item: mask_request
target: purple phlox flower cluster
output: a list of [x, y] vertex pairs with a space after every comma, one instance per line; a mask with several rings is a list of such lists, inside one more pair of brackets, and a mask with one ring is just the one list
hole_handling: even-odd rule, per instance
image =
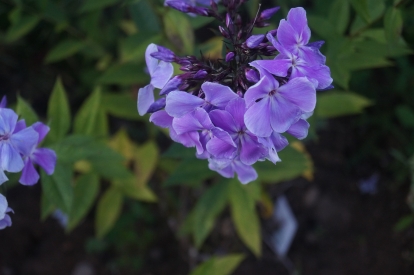
[[[214, 16], [223, 23], [218, 29], [226, 40], [228, 51], [223, 59], [213, 60], [191, 56], [178, 57], [171, 50], [152, 44], [148, 46], [146, 54], [147, 65], [151, 76], [151, 84], [141, 89], [138, 94], [138, 109], [140, 114], [151, 113], [150, 119], [155, 125], [169, 129], [171, 138], [187, 147], [196, 147], [196, 158], [207, 159], [209, 168], [228, 178], [232, 178], [236, 174], [241, 183], [247, 183], [256, 179], [258, 175], [252, 165], [259, 161], [269, 160], [274, 163], [281, 161], [277, 153], [288, 145], [287, 134], [299, 139], [306, 138], [310, 124], [306, 121], [313, 113], [316, 103], [316, 90], [330, 89], [332, 81], [329, 68], [325, 64], [325, 58], [319, 50], [323, 42], [309, 43], [310, 33], [304, 8], [295, 8], [290, 10], [286, 20], [281, 20], [278, 29], [270, 31], [265, 34], [252, 35], [253, 28], [267, 26], [270, 18], [280, 8], [276, 7], [262, 11], [254, 20], [244, 25], [236, 9], [245, 1], [239, 0], [224, 0], [220, 2], [228, 10], [223, 17], [217, 13], [217, 5], [214, 1], [208, 9], [209, 16]], [[179, 63], [182, 74], [172, 76], [172, 70], [167, 64], [171, 62]], [[154, 99], [154, 79], [158, 79], [159, 99]], [[274, 59], [262, 59], [266, 56], [274, 56]], [[173, 1], [183, 3], [188, 1]]]
[[13, 210], [12, 209], [8, 207], [8, 203], [6, 198], [1, 193], [0, 195], [0, 230], [11, 226], [12, 224], [12, 222], [10, 216], [6, 213], [13, 212]]
[[[18, 116], [12, 109], [6, 108], [6, 100], [4, 96], [0, 104], [0, 185], [9, 179], [4, 172], [9, 172], [13, 173], [22, 172], [19, 182], [24, 185], [34, 185], [39, 179], [39, 175], [33, 164], [37, 164], [45, 170], [48, 175], [53, 174], [56, 162], [56, 155], [53, 150], [46, 148], [38, 148], [38, 146], [48, 133], [49, 127], [40, 122], [36, 122], [31, 126], [27, 127], [24, 120], [18, 120]], [[2, 212], [0, 207], [0, 218]]]

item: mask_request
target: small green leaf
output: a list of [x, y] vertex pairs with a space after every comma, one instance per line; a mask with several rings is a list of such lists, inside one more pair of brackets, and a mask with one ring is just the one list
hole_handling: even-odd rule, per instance
[[329, 118], [347, 115], [357, 114], [362, 113], [363, 109], [373, 104], [370, 100], [362, 96], [352, 92], [346, 92], [335, 90], [318, 95], [317, 105], [315, 109], [315, 115], [322, 118]]
[[131, 177], [131, 178], [123, 180], [116, 180], [112, 183], [126, 196], [137, 200], [148, 202], [155, 202], [157, 201], [157, 197], [153, 191], [147, 186], [144, 186], [139, 183], [134, 177]]
[[157, 164], [159, 154], [157, 145], [154, 142], [150, 141], [136, 148], [135, 153], [135, 163], [134, 170], [138, 184], [144, 186], [147, 184], [155, 169]]
[[164, 22], [164, 26], [166, 34], [173, 45], [183, 53], [192, 54], [194, 50], [193, 45], [194, 47], [194, 35], [192, 27], [186, 16], [180, 12], [172, 9], [169, 9], [166, 13], [163, 18]]
[[74, 40], [72, 39], [67, 39], [60, 42], [52, 49], [50, 51], [47, 55], [44, 62], [49, 63], [56, 62], [71, 56], [78, 52], [83, 48], [86, 46], [83, 42]]
[[48, 135], [48, 139], [55, 141], [62, 139], [66, 134], [69, 130], [71, 122], [71, 117], [69, 105], [65, 90], [59, 77], [56, 81], [52, 93], [49, 99], [48, 108], [48, 116], [50, 123], [50, 131]]
[[194, 214], [192, 224], [195, 243], [196, 247], [200, 248], [206, 238], [209, 234], [213, 227], [217, 216], [221, 213], [225, 206], [227, 202], [229, 194], [229, 185], [228, 180], [222, 180], [207, 190], [199, 200], [193, 210]]
[[110, 84], [129, 85], [134, 84], [145, 83], [149, 82], [149, 76], [144, 72], [145, 65], [142, 63], [137, 64], [133, 63], [125, 63], [123, 64], [115, 65], [106, 70], [103, 74], [98, 80], [97, 82], [103, 84]]
[[368, 23], [371, 21], [370, 12], [369, 14], [368, 4], [367, 0], [349, 0], [351, 4], [359, 16], [363, 19]]
[[194, 158], [192, 159], [186, 159], [180, 162], [176, 169], [164, 183], [164, 186], [184, 185], [188, 185], [192, 186], [201, 184], [202, 181], [216, 174], [208, 168], [208, 164], [205, 161]]
[[350, 10], [348, 1], [346, 0], [335, 0], [337, 1], [333, 1], [330, 7], [329, 16], [329, 21], [334, 25], [335, 29], [338, 34], [343, 34], [345, 31], [349, 23], [350, 14]]
[[114, 4], [118, 2], [118, 0], [87, 0], [82, 2], [84, 3], [80, 9], [80, 12], [88, 12], [96, 10], [99, 10]]
[[408, 215], [399, 219], [399, 221], [395, 225], [393, 229], [394, 229], [394, 232], [399, 232], [403, 231], [408, 228], [412, 225], [414, 224], [414, 216], [412, 215]]
[[40, 17], [36, 15], [27, 15], [23, 17], [21, 17], [13, 23], [7, 31], [6, 36], [6, 41], [8, 42], [12, 42], [20, 38], [29, 32], [39, 23], [40, 19]]
[[107, 130], [108, 125], [105, 114], [101, 108], [101, 90], [98, 86], [94, 91], [85, 101], [79, 110], [75, 117], [74, 124], [74, 132], [78, 134], [83, 134], [98, 137], [105, 137], [107, 134], [108, 128]]
[[95, 229], [97, 237], [101, 238], [107, 234], [111, 230], [118, 218], [120, 214], [122, 209], [123, 199], [122, 193], [116, 188], [110, 187], [102, 196], [97, 204], [95, 222]]
[[70, 213], [69, 214], [69, 220], [67, 230], [70, 231], [77, 226], [80, 221], [84, 218], [89, 211], [93, 204], [98, 194], [99, 188], [99, 177], [95, 174], [90, 173], [79, 176], [75, 183], [74, 192], [74, 197]]
[[412, 129], [414, 128], [414, 110], [407, 105], [398, 105], [395, 109], [396, 114], [398, 119], [403, 126], [407, 128]]
[[389, 7], [385, 14], [384, 21], [385, 32], [385, 36], [388, 42], [393, 42], [398, 41], [402, 31], [403, 21], [402, 17], [401, 10], [394, 7]]
[[173, 143], [168, 149], [162, 156], [166, 158], [182, 159], [189, 158], [194, 159], [195, 157], [195, 155], [194, 148], [189, 148], [182, 145], [178, 143]]
[[189, 275], [230, 275], [238, 266], [244, 259], [246, 255], [240, 254], [232, 254], [222, 257], [213, 257], [203, 263], [195, 268]]
[[246, 191], [237, 180], [232, 180], [230, 186], [230, 195], [231, 215], [238, 235], [246, 246], [258, 257], [261, 255], [262, 244], [261, 241], [260, 225], [259, 218], [255, 210], [255, 206], [253, 198], [249, 196], [249, 195]]
[[116, 93], [104, 93], [102, 96], [102, 106], [105, 111], [111, 115], [121, 118], [134, 120], [138, 120], [142, 121], [145, 119], [137, 113], [137, 105], [136, 98], [133, 98], [130, 94], [120, 93], [114, 94]]
[[334, 25], [326, 19], [322, 17], [309, 15], [308, 18], [309, 25], [313, 31], [314, 31], [320, 36], [325, 39], [335, 38], [339, 35]]
[[53, 175], [48, 175], [41, 169], [41, 178], [43, 193], [50, 202], [60, 208], [64, 212], [69, 214], [71, 207], [73, 199], [72, 174], [72, 167], [63, 164], [58, 161], [55, 167]]
[[129, 11], [132, 18], [139, 30], [146, 32], [152, 32], [156, 33], [161, 32], [161, 25], [158, 18], [153, 9], [149, 1], [147, 0], [142, 0], [129, 6]]
[[150, 43], [156, 43], [154, 44], [162, 43], [162, 37], [159, 33], [155, 33], [139, 32], [139, 33], [132, 35], [121, 41], [120, 46], [120, 52], [121, 62], [127, 62], [131, 61], [138, 62], [143, 62], [145, 58], [144, 54], [146, 49]]
[[31, 125], [39, 120], [37, 115], [28, 102], [23, 99], [22, 97], [18, 96], [17, 97], [17, 103], [16, 112], [21, 118], [25, 119], [26, 125], [30, 126]]

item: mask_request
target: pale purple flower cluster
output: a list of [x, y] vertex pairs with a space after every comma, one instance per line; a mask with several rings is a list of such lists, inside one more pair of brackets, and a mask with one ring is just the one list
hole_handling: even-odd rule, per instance
[[[31, 127], [27, 127], [24, 119], [18, 121], [18, 115], [12, 109], [6, 108], [6, 99], [4, 96], [0, 104], [0, 185], [8, 180], [5, 172], [15, 173], [22, 172], [19, 182], [24, 185], [34, 185], [39, 179], [39, 175], [34, 166], [35, 163], [42, 167], [50, 176], [54, 171], [56, 160], [56, 155], [53, 150], [46, 148], [38, 148], [39, 143], [43, 140], [49, 131], [49, 127], [40, 122], [36, 122]], [[3, 195], [0, 198], [0, 230], [11, 223], [10, 218], [6, 213], [11, 211], [7, 206], [7, 202]]]
[[[240, 16], [236, 10], [243, 1], [229, 0], [221, 2], [228, 9], [224, 18], [219, 15], [216, 6], [213, 2], [205, 16], [214, 16], [225, 24], [219, 27], [221, 33], [233, 46], [223, 59], [218, 60], [198, 59], [194, 56], [178, 57], [171, 50], [152, 44], [148, 46], [146, 53], [147, 66], [151, 76], [151, 84], [139, 90], [138, 97], [138, 110], [140, 114], [152, 113], [150, 119], [155, 125], [169, 129], [171, 138], [187, 147], [196, 147], [196, 157], [208, 160], [210, 169], [216, 171], [226, 178], [233, 178], [235, 173], [243, 184], [256, 180], [257, 174], [252, 165], [258, 161], [270, 160], [274, 163], [280, 161], [277, 152], [288, 146], [288, 141], [283, 134], [287, 133], [299, 139], [305, 138], [308, 133], [309, 124], [306, 120], [312, 115], [316, 102], [316, 90], [330, 89], [332, 81], [329, 68], [325, 64], [325, 57], [320, 53], [319, 49], [323, 42], [309, 43], [310, 30], [307, 24], [306, 13], [303, 8], [295, 8], [290, 10], [286, 20], [281, 20], [278, 29], [270, 31], [265, 35], [252, 35], [251, 30], [255, 27], [268, 26], [267, 21], [279, 8], [266, 9], [252, 22], [243, 27]], [[173, 69], [170, 62], [178, 63], [184, 73], [173, 77]], [[159, 100], [154, 98], [154, 87], [160, 89]], [[263, 56], [276, 56], [272, 59], [262, 60]]]

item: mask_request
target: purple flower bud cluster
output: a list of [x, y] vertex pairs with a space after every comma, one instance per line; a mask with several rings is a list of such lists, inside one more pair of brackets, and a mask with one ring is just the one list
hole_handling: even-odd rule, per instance
[[[36, 122], [31, 126], [27, 127], [24, 119], [18, 121], [18, 115], [11, 109], [6, 108], [6, 99], [4, 96], [0, 104], [0, 185], [9, 179], [4, 172], [9, 172], [13, 173], [22, 172], [19, 182], [24, 185], [32, 185], [38, 182], [39, 175], [34, 166], [35, 163], [42, 167], [50, 176], [54, 171], [56, 160], [56, 155], [53, 150], [46, 148], [38, 148], [38, 146], [45, 137], [49, 131], [49, 127], [40, 122]], [[11, 225], [10, 217], [6, 214], [12, 210], [7, 207], [7, 202], [3, 195], [0, 194], [0, 229]]]
[[[313, 113], [316, 102], [316, 91], [331, 88], [332, 79], [324, 57], [319, 50], [323, 42], [309, 43], [310, 33], [304, 8], [295, 8], [290, 10], [286, 19], [281, 20], [278, 28], [264, 34], [252, 35], [253, 28], [267, 26], [270, 18], [279, 8], [273, 8], [262, 11], [254, 20], [244, 25], [237, 11], [243, 0], [222, 0], [221, 4], [226, 8], [226, 14], [222, 16], [218, 14], [216, 3], [212, 1], [208, 13], [222, 22], [219, 30], [225, 39], [228, 51], [223, 59], [213, 60], [191, 56], [179, 57], [169, 50], [153, 44], [149, 45], [146, 52], [146, 60], [151, 79], [151, 83], [138, 91], [138, 110], [140, 114], [151, 113], [150, 119], [155, 125], [169, 129], [171, 138], [187, 147], [196, 147], [196, 157], [208, 160], [209, 168], [228, 178], [232, 178], [236, 174], [241, 183], [247, 183], [257, 179], [257, 174], [252, 165], [258, 161], [270, 160], [274, 163], [281, 161], [277, 153], [288, 145], [287, 134], [299, 139], [305, 138], [308, 133], [309, 124], [307, 120]], [[174, 76], [171, 61], [180, 65], [181, 74]], [[161, 89], [157, 100], [154, 95], [154, 88]], [[190, 5], [188, 1], [174, 1]], [[177, 8], [178, 4], [171, 5], [169, 0], [168, 5]], [[197, 1], [205, 6], [207, 1]]]

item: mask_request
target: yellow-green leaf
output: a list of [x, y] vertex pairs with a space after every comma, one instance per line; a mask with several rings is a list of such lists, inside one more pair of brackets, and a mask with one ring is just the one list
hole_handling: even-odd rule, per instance
[[189, 275], [230, 275], [238, 266], [244, 259], [246, 255], [240, 254], [232, 254], [222, 257], [213, 257], [203, 263], [194, 269]]
[[118, 218], [122, 210], [123, 198], [121, 191], [114, 187], [110, 187], [102, 196], [99, 201], [96, 210], [95, 225], [95, 229], [97, 237], [101, 238], [107, 234], [111, 230]]
[[135, 153], [135, 161], [134, 170], [138, 185], [145, 186], [148, 182], [150, 178], [156, 167], [157, 162], [159, 153], [157, 145], [154, 142], [150, 141], [145, 144], [136, 148]]
[[71, 39], [67, 39], [58, 43], [47, 55], [44, 62], [49, 63], [59, 61], [66, 58], [71, 56], [78, 52], [83, 48], [86, 46], [83, 42]]
[[48, 115], [49, 121], [50, 131], [48, 135], [48, 139], [55, 141], [62, 139], [69, 130], [71, 122], [71, 117], [69, 105], [65, 90], [59, 77], [56, 81], [52, 93], [49, 99], [48, 108]]
[[11, 42], [12, 42], [20, 38], [26, 34], [31, 30], [39, 23], [40, 19], [40, 17], [36, 15], [27, 15], [18, 19], [20, 20], [16, 20], [7, 31], [6, 36], [6, 41]]

